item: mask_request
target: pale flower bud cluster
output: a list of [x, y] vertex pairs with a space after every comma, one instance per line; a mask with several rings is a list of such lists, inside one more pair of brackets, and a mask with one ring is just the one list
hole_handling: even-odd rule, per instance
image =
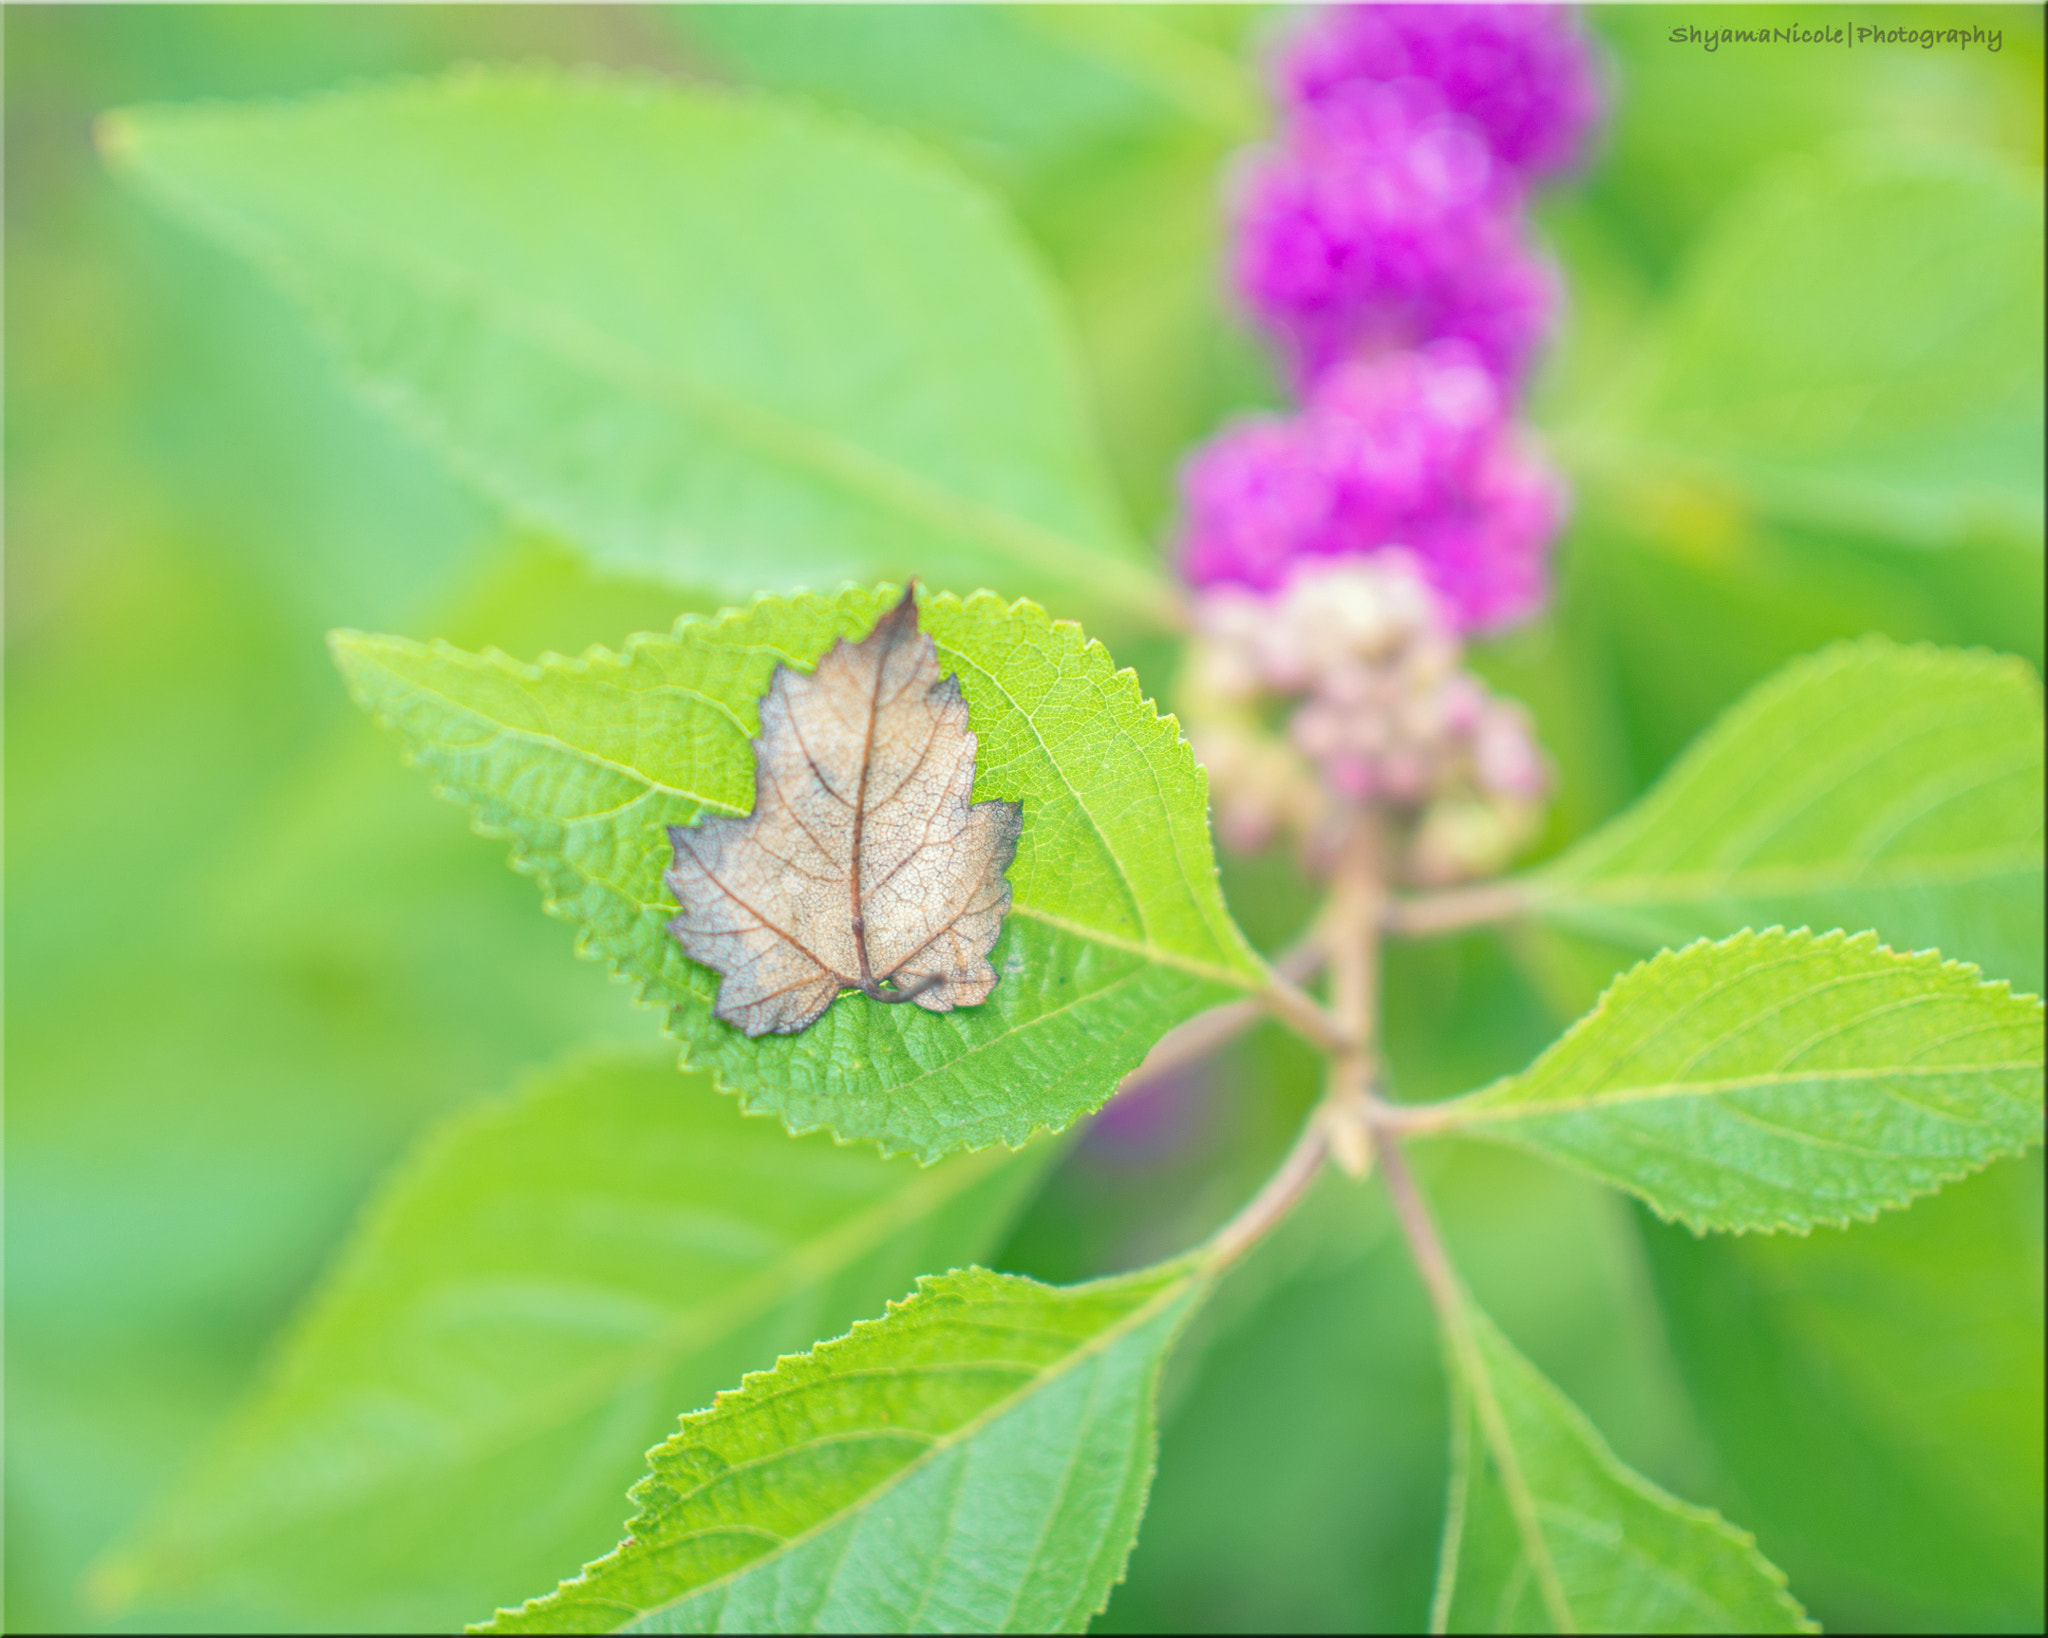
[[[1264, 596], [1231, 585], [1213, 588], [1200, 599], [1187, 693], [1196, 749], [1209, 769], [1219, 829], [1227, 846], [1249, 850], [1288, 832], [1298, 838], [1312, 864], [1342, 828], [1346, 812], [1369, 805], [1392, 817], [1408, 843], [1403, 875], [1434, 884], [1498, 869], [1533, 830], [1550, 777], [1525, 709], [1493, 694], [1461, 664], [1462, 648], [1438, 599], [1403, 553], [1301, 565], [1280, 590]], [[1266, 728], [1276, 705], [1285, 713], [1283, 734]]]

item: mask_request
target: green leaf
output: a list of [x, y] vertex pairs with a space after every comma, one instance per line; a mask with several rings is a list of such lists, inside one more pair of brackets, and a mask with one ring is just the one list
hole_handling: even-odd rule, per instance
[[701, 1403], [752, 1361], [844, 1327], [926, 1268], [986, 1253], [1039, 1168], [999, 1153], [925, 1169], [814, 1139], [793, 1143], [775, 1122], [745, 1119], [702, 1078], [678, 1078], [665, 1054], [602, 1057], [546, 1075], [513, 1101], [462, 1114], [431, 1136], [372, 1207], [256, 1394], [141, 1536], [101, 1570], [100, 1591], [112, 1601], [236, 1611], [239, 1622], [444, 1629], [614, 1540], [621, 1500], [645, 1448], [671, 1428], [676, 1403]]
[[775, 1110], [797, 1132], [818, 1128], [930, 1159], [957, 1149], [1024, 1143], [1038, 1127], [1058, 1129], [1099, 1105], [1171, 1024], [1264, 986], [1264, 970], [1229, 919], [1216, 884], [1203, 777], [1172, 719], [1162, 719], [1101, 647], [1029, 603], [928, 596], [920, 613], [946, 671], [958, 674], [979, 743], [974, 798], [1022, 801], [1024, 830], [1010, 875], [1014, 904], [991, 958], [1001, 978], [988, 1002], [942, 1015], [842, 998], [804, 1033], [750, 1040], [710, 1015], [718, 975], [687, 960], [665, 924], [675, 911], [660, 878], [673, 855], [666, 825], [751, 809], [756, 706], [778, 661], [808, 668], [836, 637], [863, 635], [895, 594], [850, 588], [833, 597], [770, 599], [714, 620], [684, 617], [670, 635], [636, 637], [624, 651], [528, 665], [395, 639], [338, 633], [334, 650], [359, 702], [398, 732], [444, 796], [472, 804], [480, 831], [512, 840], [514, 867], [538, 877], [547, 910], [578, 925], [580, 951], [609, 963], [668, 1016], [688, 1063], [712, 1069], [749, 1110]]
[[1165, 1354], [1203, 1286], [1184, 1260], [1120, 1278], [1065, 1289], [973, 1268], [921, 1279], [915, 1294], [843, 1337], [747, 1377], [650, 1454], [651, 1473], [632, 1493], [640, 1508], [619, 1548], [552, 1592], [471, 1631], [1079, 1632], [1103, 1606], [1127, 1559], [1152, 1477], [1156, 1386]]
[[2040, 682], [2022, 661], [1987, 654], [1901, 646], [1873, 636], [1795, 662], [1739, 700], [1632, 808], [1527, 880], [1531, 912], [1615, 942], [1648, 949], [1775, 923], [1876, 931], [1895, 948], [1936, 948], [2031, 990], [2040, 988], [2043, 939], [2043, 720]]
[[[1658, 11], [1601, 7], [1586, 13], [1587, 25], [1607, 49], [1616, 96], [1611, 101], [1597, 166], [1570, 191], [1584, 194], [1633, 260], [1658, 277], [1721, 206], [1754, 182], [1760, 167], [1817, 149], [1849, 132], [1906, 131], [1919, 146], [1936, 140], [1968, 142], [2034, 166], [2040, 162], [2041, 81], [2015, 31], [2004, 33], [2001, 51], [1936, 47], [1903, 60], [1897, 47], [1832, 48], [1826, 72], [1816, 72], [1810, 49], [1752, 45], [1673, 45], [1670, 18]], [[1741, 30], [1784, 26], [1784, 16], [1768, 4], [1718, 7], [1712, 21]], [[1574, 333], [1587, 300], [1579, 271], [1574, 267]], [[1723, 65], [1739, 60], [1741, 95], [1733, 95]]]
[[1733, 1507], [1757, 1530], [1825, 1624], [1841, 1631], [2024, 1632], [2043, 1628], [2043, 1275], [2042, 1170], [2039, 1156], [2000, 1165], [1872, 1225], [1792, 1236], [1696, 1236], [1636, 1213], [1671, 1349]]
[[1458, 1383], [1453, 1429], [1453, 1469], [1432, 1631], [1503, 1633], [1567, 1631], [1610, 1632], [1776, 1633], [1816, 1631], [1785, 1587], [1785, 1576], [1756, 1550], [1754, 1538], [1710, 1510], [1679, 1501], [1621, 1462], [1584, 1415], [1529, 1363], [1469, 1300], [1462, 1300], [1466, 1335], [1454, 1345]]
[[1640, 346], [1641, 368], [1602, 410], [1585, 450], [1603, 476], [1627, 488], [1649, 477], [1728, 492], [1785, 520], [1937, 546], [1987, 528], [2020, 540], [2042, 529], [2042, 208], [2038, 177], [1983, 154], [1864, 144], [1786, 164], [1727, 207], [1690, 256], [1669, 306]]
[[1699, 1230], [1797, 1230], [1871, 1217], [2041, 1141], [2043, 1015], [2042, 1002], [1931, 953], [1899, 956], [1874, 935], [1772, 930], [1662, 953], [1618, 978], [1591, 1012], [1523, 1073], [1455, 1102], [1427, 1107], [1423, 1125], [1515, 1143], [1579, 1167]]
[[1240, 58], [1208, 45], [1147, 8], [1109, 8], [1070, 13], [1032, 6], [850, 7], [826, 4], [760, 8], [695, 4], [669, 13], [714, 59], [769, 87], [798, 91], [944, 144], [1003, 182], [1026, 185], [1061, 167], [1103, 159], [1103, 149], [1192, 124], [1241, 141], [1256, 135], [1262, 114], [1258, 93]]
[[1093, 446], [1074, 349], [1044, 278], [996, 206], [938, 159], [901, 141], [764, 99], [541, 71], [465, 70], [449, 76], [248, 107], [154, 108], [109, 115], [101, 142], [115, 165], [259, 263], [307, 306], [368, 392], [516, 514], [560, 533], [604, 567], [742, 594], [765, 587], [909, 573], [1041, 593], [1047, 585], [1157, 619], [1164, 587], [1120, 522]]

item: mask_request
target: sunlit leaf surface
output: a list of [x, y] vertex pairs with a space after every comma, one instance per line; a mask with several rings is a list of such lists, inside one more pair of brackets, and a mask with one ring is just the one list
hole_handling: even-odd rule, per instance
[[1896, 955], [1874, 937], [1773, 930], [1662, 954], [1618, 978], [1595, 1009], [1525, 1072], [1439, 1109], [1444, 1124], [1459, 1132], [1510, 1141], [1581, 1167], [1699, 1230], [1795, 1230], [1871, 1217], [2040, 1141], [2043, 1124], [2043, 1003], [1932, 954]]
[[1785, 1589], [1785, 1576], [1756, 1550], [1754, 1539], [1713, 1512], [1674, 1498], [1620, 1461], [1590, 1422], [1516, 1350], [1486, 1316], [1467, 1301], [1470, 1342], [1455, 1408], [1454, 1467], [1432, 1629], [1451, 1632], [1780, 1633], [1816, 1630]]
[[1663, 1323], [1689, 1399], [1716, 1453], [1725, 1506], [1759, 1533], [1804, 1599], [1840, 1630], [1947, 1626], [1970, 1631], [2040, 1630], [2043, 1595], [2043, 1174], [2039, 1155], [1999, 1165], [1874, 1223], [1804, 1236], [1698, 1236], [1637, 1213]]
[[1639, 803], [1530, 879], [1533, 912], [1612, 941], [1647, 949], [1774, 924], [1875, 931], [1898, 949], [1934, 948], [2030, 990], [2040, 987], [2043, 931], [2043, 724], [2040, 680], [2018, 659], [1866, 639], [1796, 661], [1731, 707]]
[[2037, 174], [1967, 148], [1897, 142], [1841, 142], [1825, 153], [1782, 162], [1726, 208], [1690, 252], [1670, 304], [1638, 342], [1638, 368], [1601, 420], [1610, 480], [1627, 485], [1649, 466], [1677, 482], [1733, 493], [1788, 522], [1848, 528], [1916, 546], [1944, 546], [1979, 530], [2036, 540], [2042, 525], [2042, 203]]
[[271, 105], [129, 110], [105, 121], [101, 140], [116, 166], [251, 257], [304, 302], [369, 393], [521, 518], [544, 524], [609, 568], [742, 593], [917, 571], [943, 581], [1086, 598], [1154, 616], [1161, 584], [1123, 528], [1091, 445], [1078, 370], [1059, 310], [1031, 256], [992, 202], [938, 158], [893, 138], [764, 99], [543, 70], [477, 70]]
[[713, 1069], [750, 1109], [776, 1110], [797, 1131], [819, 1128], [925, 1156], [1024, 1140], [1098, 1106], [1159, 1035], [1182, 1018], [1260, 987], [1263, 971], [1230, 920], [1217, 889], [1201, 774], [1175, 728], [1078, 628], [991, 596], [926, 598], [921, 611], [944, 671], [957, 673], [979, 744], [973, 797], [1023, 803], [1010, 916], [990, 956], [1000, 979], [986, 1003], [941, 1014], [844, 997], [800, 1035], [750, 1038], [710, 1015], [719, 975], [687, 959], [667, 925], [676, 908], [661, 879], [673, 856], [666, 826], [752, 808], [757, 706], [777, 662], [807, 669], [836, 637], [860, 637], [892, 600], [888, 591], [847, 590], [832, 598], [769, 599], [712, 621], [686, 617], [670, 635], [639, 638], [624, 651], [530, 665], [392, 638], [338, 635], [335, 652], [360, 703], [397, 731], [443, 795], [473, 805], [480, 830], [512, 840], [514, 866], [538, 878], [548, 910], [578, 925], [581, 950], [614, 966], [668, 1016], [690, 1063]]
[[498, 1632], [1069, 1632], [1083, 1629], [1121, 1575], [1152, 1478], [1156, 1381], [1164, 1355], [1201, 1286], [1186, 1263], [1068, 1289], [973, 1269], [923, 1279], [914, 1295], [840, 1339], [748, 1377], [655, 1450], [623, 1545], [557, 1590], [474, 1630]]
[[138, 1540], [99, 1573], [101, 1592], [124, 1603], [290, 1613], [295, 1621], [420, 1629], [450, 1625], [529, 1589], [541, 1567], [596, 1553], [615, 1540], [626, 1489], [681, 1404], [702, 1403], [751, 1363], [841, 1329], [924, 1271], [984, 1256], [1039, 1169], [1033, 1158], [991, 1153], [925, 1169], [817, 1138], [792, 1142], [775, 1121], [743, 1117], [700, 1076], [679, 1076], [660, 1050], [631, 1057], [597, 1057], [542, 1078], [510, 1102], [456, 1117], [431, 1138], [372, 1207], [257, 1391]]

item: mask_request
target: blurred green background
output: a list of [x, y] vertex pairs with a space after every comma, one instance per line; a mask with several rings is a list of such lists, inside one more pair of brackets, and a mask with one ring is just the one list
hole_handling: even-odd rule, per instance
[[[1113, 465], [1134, 519], [1163, 539], [1176, 459], [1236, 408], [1279, 401], [1276, 380], [1220, 291], [1223, 168], [1267, 120], [1255, 63], [1282, 14], [1245, 8], [7, 7], [6, 62], [8, 1008], [6, 1625], [20, 1631], [264, 1620], [261, 1612], [96, 1609], [81, 1578], [160, 1495], [240, 1393], [370, 1189], [422, 1128], [576, 1045], [649, 1033], [456, 810], [436, 804], [344, 697], [320, 639], [341, 624], [539, 653], [668, 625], [688, 593], [590, 577], [554, 541], [521, 536], [344, 387], [298, 314], [250, 269], [116, 187], [92, 152], [93, 117], [123, 103], [289, 93], [474, 60], [545, 60], [768, 85], [917, 132], [1006, 199], [1055, 274], [1077, 324]], [[2042, 21], [2039, 8], [1886, 9], [1884, 21], [2002, 29], [2003, 49], [1701, 50], [1664, 39], [1699, 13], [1633, 6], [1590, 13], [1612, 71], [1614, 114], [1592, 170], [1538, 212], [1570, 278], [1572, 321], [1532, 400], [1580, 489], [1554, 614], [1479, 657], [1498, 685], [1531, 701], [1564, 774], [1547, 849], [1623, 806], [1722, 705], [1794, 653], [1868, 630], [2042, 656], [2038, 349]], [[2012, 1162], [1870, 1230], [1697, 1243], [1585, 1185], [1507, 1155], [1444, 1153], [1430, 1181], [1478, 1296], [1635, 1465], [1750, 1527], [1823, 1622], [1871, 1630], [2040, 1627], [2041, 1166]], [[1226, 1290], [1174, 1372], [1153, 1506], [1109, 1629], [1413, 1628], [1425, 1609], [1444, 1481], [1444, 1398], [1422, 1302], [1371, 1194], [1332, 1186]], [[1067, 1159], [998, 1262], [1064, 1280], [1159, 1256], [1221, 1218], [1270, 1162], [1312, 1093], [1310, 1060], [1263, 1032], [1109, 1122]], [[1390, 1044], [1405, 1096], [1447, 1095], [1528, 1060], [1613, 969], [1568, 977], [1488, 935], [1398, 952], [1389, 975]], [[1712, 382], [1813, 360], [1865, 371], [1864, 395], [1834, 441], [1800, 448], [1716, 409]], [[1262, 944], [1290, 938], [1309, 902], [1284, 861], [1231, 865], [1231, 897]], [[1142, 641], [1119, 653], [1164, 695], [1172, 650]], [[1817, 20], [1812, 10], [1714, 8], [1712, 22]], [[1910, 278], [1875, 277], [1911, 248]]]

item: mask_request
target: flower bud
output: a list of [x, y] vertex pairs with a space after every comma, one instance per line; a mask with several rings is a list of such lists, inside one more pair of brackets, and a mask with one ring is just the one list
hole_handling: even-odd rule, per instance
[[1415, 867], [1452, 880], [1526, 836], [1549, 775], [1524, 709], [1492, 696], [1477, 678], [1459, 669], [1460, 646], [1412, 556], [1391, 552], [1372, 558], [1301, 564], [1282, 588], [1262, 599], [1228, 587], [1205, 594], [1195, 614], [1199, 635], [1189, 669], [1199, 686], [1219, 676], [1258, 678], [1262, 692], [1237, 704], [1238, 712], [1263, 697], [1295, 700], [1284, 741], [1262, 731], [1254, 714], [1232, 716], [1216, 691], [1188, 700], [1197, 717], [1196, 748], [1210, 770], [1220, 834], [1233, 849], [1264, 845], [1284, 830], [1300, 837], [1306, 856], [1318, 855], [1333, 813], [1370, 804], [1413, 824]]

